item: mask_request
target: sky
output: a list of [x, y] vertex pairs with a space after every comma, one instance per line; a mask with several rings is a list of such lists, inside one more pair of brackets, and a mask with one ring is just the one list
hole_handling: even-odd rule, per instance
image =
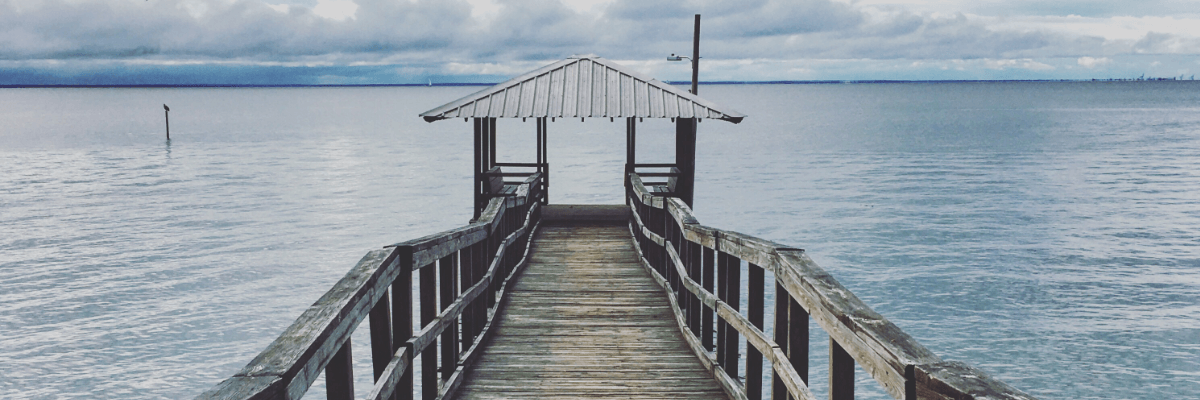
[[1095, 79], [1151, 77], [1188, 78], [1200, 71], [1200, 0], [756, 0], [734, 1], [682, 0], [0, 0], [0, 85], [178, 85], [487, 83], [500, 81], [572, 55], [593, 54], [613, 60], [661, 80], [689, 81], [689, 63], [666, 61], [668, 54], [690, 55], [694, 14], [702, 14], [700, 81]]

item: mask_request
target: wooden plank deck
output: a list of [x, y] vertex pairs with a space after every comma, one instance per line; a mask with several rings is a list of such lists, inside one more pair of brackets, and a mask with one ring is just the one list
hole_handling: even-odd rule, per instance
[[536, 398], [706, 399], [726, 398], [725, 393], [688, 347], [679, 331], [665, 294], [639, 263], [627, 225], [615, 222], [546, 221], [533, 238], [529, 264], [515, 284], [494, 335], [458, 392], [459, 399]]

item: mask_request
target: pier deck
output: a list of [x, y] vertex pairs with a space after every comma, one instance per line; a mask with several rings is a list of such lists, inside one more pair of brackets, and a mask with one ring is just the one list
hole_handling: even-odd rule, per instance
[[709, 399], [726, 398], [725, 393], [688, 347], [677, 326], [667, 296], [641, 265], [628, 226], [618, 222], [585, 222], [561, 220], [548, 222], [535, 233], [531, 246], [529, 263], [513, 287], [510, 300], [498, 322], [497, 330], [475, 365], [468, 373], [459, 394], [460, 399], [532, 398], [678, 398]]

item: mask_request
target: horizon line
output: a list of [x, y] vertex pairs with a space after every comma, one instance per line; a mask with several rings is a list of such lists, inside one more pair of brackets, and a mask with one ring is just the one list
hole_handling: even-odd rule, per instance
[[[1, 89], [26, 88], [293, 88], [378, 87], [446, 87], [469, 86], [493, 86], [500, 83], [456, 82], [444, 82], [440, 83], [405, 83], [383, 84], [93, 84], [0, 84]], [[1189, 80], [1169, 78], [1144, 79], [1130, 78], [1091, 78], [1089, 79], [977, 79], [883, 80], [779, 80], [757, 81], [700, 81], [699, 85], [780, 85], [841, 84], [919, 83], [1006, 83], [1029, 82], [1150, 82], [1195, 81], [1194, 79]], [[671, 85], [690, 85], [691, 81], [663, 81]]]

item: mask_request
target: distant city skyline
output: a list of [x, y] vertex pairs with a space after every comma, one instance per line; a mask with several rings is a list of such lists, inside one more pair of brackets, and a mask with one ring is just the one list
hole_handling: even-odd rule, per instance
[[689, 63], [665, 61], [668, 54], [691, 54], [692, 15], [702, 14], [701, 81], [1128, 79], [1140, 77], [1189, 78], [1200, 71], [1200, 2], [1179, 0], [1123, 1], [808, 0], [700, 1], [620, 0], [555, 1], [546, 0], [9, 0], [0, 5], [0, 85], [248, 85], [476, 83], [496, 82], [574, 54], [595, 54], [634, 68], [660, 80], [689, 81]]

